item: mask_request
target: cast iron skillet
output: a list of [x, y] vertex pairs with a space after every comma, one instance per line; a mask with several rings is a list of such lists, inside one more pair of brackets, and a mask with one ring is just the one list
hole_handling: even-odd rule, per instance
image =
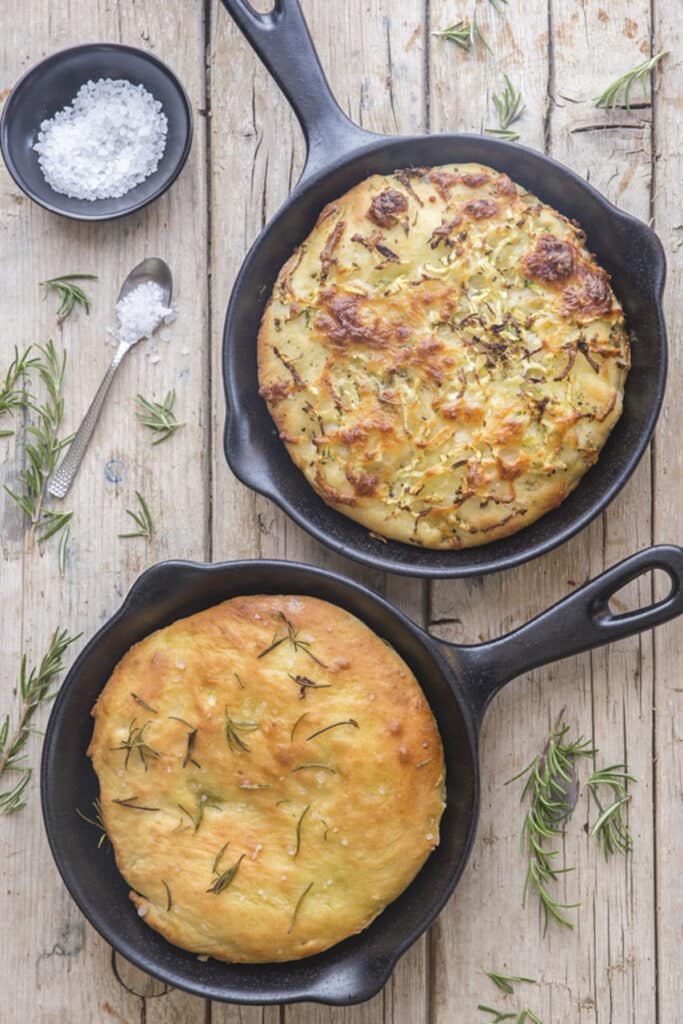
[[[666, 265], [660, 241], [645, 224], [622, 212], [571, 171], [539, 153], [518, 145], [475, 134], [389, 137], [369, 133], [349, 121], [332, 97], [297, 0], [277, 0], [271, 14], [256, 14], [245, 0], [222, 1], [287, 97], [304, 129], [308, 151], [303, 173], [291, 196], [253, 245], [234, 284], [224, 328], [223, 367], [228, 411], [225, 432], [225, 453], [232, 470], [242, 482], [270, 498], [318, 540], [346, 556], [384, 570], [426, 577], [461, 577], [509, 568], [550, 550], [586, 526], [622, 488], [644, 452], [655, 425], [665, 390], [667, 347], [661, 303]], [[517, 534], [481, 547], [457, 551], [435, 551], [375, 538], [366, 528], [326, 506], [294, 466], [257, 391], [256, 338], [263, 310], [279, 269], [312, 228], [323, 206], [372, 173], [390, 172], [398, 168], [472, 161], [503, 171], [569, 217], [576, 218], [587, 232], [588, 245], [611, 275], [633, 336], [633, 367], [627, 384], [623, 414], [596, 464], [561, 506]]]
[[[534, 667], [642, 631], [682, 613], [683, 548], [662, 545], [645, 550], [625, 560], [513, 633], [485, 645], [466, 647], [436, 641], [386, 601], [356, 583], [328, 571], [288, 562], [258, 561], [206, 565], [183, 562], [164, 562], [146, 571], [135, 584], [121, 608], [87, 645], [66, 677], [50, 717], [43, 750], [41, 777], [43, 815], [52, 852], [66, 885], [81, 910], [105, 939], [136, 965], [172, 985], [212, 999], [249, 1003], [272, 1003], [308, 1000], [345, 1005], [369, 999], [386, 983], [398, 958], [434, 920], [453, 890], [467, 860], [477, 821], [479, 795], [478, 734], [486, 704], [507, 680]], [[88, 812], [99, 790], [86, 753], [92, 730], [90, 710], [117, 662], [130, 646], [156, 629], [227, 598], [253, 593], [308, 594], [330, 601], [353, 613], [394, 646], [414, 671], [431, 705], [443, 740], [447, 781], [447, 806], [442, 822], [440, 844], [408, 889], [376, 919], [366, 931], [315, 957], [284, 964], [240, 965], [204, 962], [168, 943], [139, 919], [107, 846], [97, 851], [97, 832], [77, 816], [76, 809]], [[632, 613], [613, 615], [608, 600], [625, 583], [654, 568], [664, 569], [672, 583], [666, 599]]]

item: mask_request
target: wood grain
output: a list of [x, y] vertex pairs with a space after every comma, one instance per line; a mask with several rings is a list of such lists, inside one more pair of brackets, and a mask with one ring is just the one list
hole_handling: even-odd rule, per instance
[[[37, 659], [58, 623], [88, 636], [112, 613], [141, 569], [162, 557], [299, 559], [342, 572], [379, 590], [442, 638], [470, 644], [502, 634], [572, 591], [579, 583], [653, 540], [678, 541], [683, 479], [680, 466], [681, 384], [675, 341], [682, 321], [676, 295], [683, 284], [682, 196], [683, 14], [677, 1], [511, 0], [497, 12], [489, 0], [356, 0], [302, 0], [313, 36], [337, 99], [355, 120], [378, 132], [479, 131], [496, 123], [492, 97], [507, 73], [524, 95], [521, 141], [570, 165], [620, 206], [655, 224], [669, 256], [667, 315], [674, 345], [667, 402], [652, 451], [606, 514], [558, 551], [505, 574], [433, 585], [374, 572], [330, 553], [230, 475], [223, 456], [222, 324], [228, 296], [246, 250], [295, 183], [304, 155], [300, 129], [281, 95], [217, 0], [159, 5], [149, 0], [64, 1], [28, 0], [18, 15], [4, 18], [0, 46], [0, 95], [31, 64], [62, 46], [95, 39], [119, 40], [150, 49], [172, 65], [189, 90], [195, 114], [195, 139], [189, 163], [173, 190], [147, 211], [95, 229], [49, 216], [23, 197], [4, 170], [0, 170], [1, 375], [14, 349], [53, 336], [69, 355], [65, 429], [75, 428], [112, 354], [104, 341], [120, 280], [135, 262], [154, 251], [168, 259], [175, 274], [179, 317], [170, 342], [134, 352], [123, 367], [68, 505], [75, 513], [65, 580], [59, 578], [53, 544], [42, 554], [27, 548], [21, 517], [4, 493], [0, 498], [0, 583], [2, 588], [0, 708], [10, 708], [22, 651]], [[1, 908], [12, 935], [0, 971], [0, 1021], [72, 1024], [467, 1024], [478, 1019], [477, 1003], [517, 1005], [496, 995], [481, 967], [531, 974], [539, 983], [521, 994], [546, 1023], [614, 1024], [679, 1021], [683, 994], [678, 966], [683, 917], [678, 836], [683, 826], [683, 760], [679, 709], [683, 650], [678, 624], [541, 670], [509, 684], [486, 716], [482, 739], [482, 807], [478, 839], [458, 890], [431, 933], [406, 954], [386, 989], [364, 1006], [336, 1010], [311, 1004], [287, 1009], [228, 1006], [169, 991], [112, 952], [83, 919], [59, 881], [42, 834], [35, 779], [26, 811], [0, 823]], [[630, 809], [635, 855], [606, 865], [582, 828], [589, 811], [582, 798], [562, 849], [563, 863], [577, 867], [561, 887], [568, 902], [580, 901], [573, 931], [553, 929], [543, 941], [535, 907], [522, 910], [518, 791], [503, 784], [539, 748], [562, 706], [574, 731], [595, 736], [599, 765], [626, 759], [638, 780]], [[652, 47], [670, 49], [652, 104], [634, 92], [633, 110], [597, 111], [591, 100], [614, 78], [650, 53]], [[55, 329], [53, 300], [42, 301], [37, 282], [60, 272], [97, 271], [92, 312]], [[156, 450], [132, 415], [135, 392], [159, 398], [175, 385], [183, 430]], [[136, 488], [147, 496], [158, 528], [154, 543], [118, 540]], [[475, 10], [486, 43], [470, 55], [431, 34]], [[13, 440], [0, 440], [0, 484], [16, 482], [18, 450]], [[626, 606], [649, 601], [653, 583], [643, 578], [618, 597]], [[39, 737], [32, 737], [31, 764], [38, 762]]]

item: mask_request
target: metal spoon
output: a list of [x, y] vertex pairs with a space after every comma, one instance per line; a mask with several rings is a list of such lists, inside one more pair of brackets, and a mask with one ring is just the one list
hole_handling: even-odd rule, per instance
[[[133, 341], [121, 342], [85, 416], [71, 443], [61, 464], [49, 480], [47, 488], [50, 494], [58, 498], [63, 498], [70, 488], [92, 436], [107, 394], [117, 369], [130, 349], [142, 339], [138, 338]], [[126, 278], [120, 290], [117, 302], [121, 300], [136, 287], [147, 282], [157, 283], [163, 291], [163, 301], [166, 306], [170, 305], [172, 293], [172, 277], [170, 269], [164, 259], [152, 257], [144, 260], [135, 267]]]

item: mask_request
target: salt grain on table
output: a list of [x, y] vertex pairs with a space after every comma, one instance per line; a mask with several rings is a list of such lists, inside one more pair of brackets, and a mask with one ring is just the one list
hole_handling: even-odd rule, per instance
[[96, 82], [88, 81], [79, 90], [72, 103], [41, 124], [34, 150], [39, 154], [39, 163], [46, 181], [56, 192], [75, 198], [92, 201], [123, 196], [156, 171], [165, 150], [168, 125], [160, 103], [141, 85], [135, 85], [125, 80], [100, 79]]

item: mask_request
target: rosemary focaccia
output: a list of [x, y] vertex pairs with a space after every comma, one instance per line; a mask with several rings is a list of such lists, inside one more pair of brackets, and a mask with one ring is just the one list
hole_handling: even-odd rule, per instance
[[432, 548], [460, 548], [482, 544], [519, 530], [562, 502], [597, 458], [622, 410], [623, 389], [630, 363], [630, 348], [623, 313], [605, 272], [587, 250], [582, 229], [497, 171], [476, 163], [404, 170], [368, 178], [324, 208], [313, 230], [280, 271], [257, 337], [260, 391], [292, 459], [325, 503], [384, 537]]
[[303, 596], [250, 596], [233, 599], [157, 631], [129, 650], [118, 664], [93, 709], [95, 724], [89, 754], [99, 780], [102, 822], [141, 918], [170, 942], [194, 953], [226, 961], [259, 962], [294, 960], [317, 953], [363, 929], [408, 886], [439, 841], [439, 825], [444, 805], [444, 765], [441, 741], [431, 710], [412, 672], [395, 651], [354, 616], [322, 600]]

